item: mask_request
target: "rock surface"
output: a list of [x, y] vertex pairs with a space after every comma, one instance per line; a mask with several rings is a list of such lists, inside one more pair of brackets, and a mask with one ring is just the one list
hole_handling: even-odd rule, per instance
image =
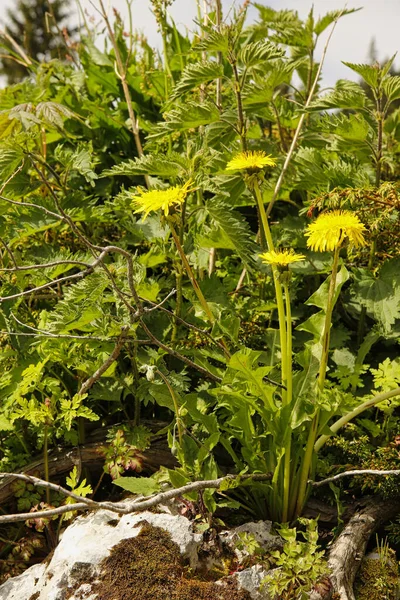
[[283, 539], [278, 535], [271, 534], [272, 522], [270, 521], [258, 521], [256, 522], [249, 522], [230, 530], [221, 532], [220, 537], [224, 544], [228, 546], [235, 554], [240, 564], [241, 564], [249, 557], [249, 553], [244, 546], [240, 549], [236, 546], [240, 540], [240, 534], [248, 534], [255, 539], [264, 551], [275, 549], [281, 550], [283, 547]]
[[253, 600], [272, 600], [266, 588], [261, 585], [267, 574], [267, 571], [260, 565], [254, 565], [254, 566], [239, 572], [235, 575], [240, 588], [248, 591], [252, 599]]
[[[191, 521], [180, 515], [147, 512], [125, 515], [120, 518], [113, 512], [102, 510], [95, 513], [79, 517], [66, 529], [50, 560], [33, 566], [17, 577], [10, 579], [0, 586], [0, 600], [96, 600], [99, 596], [94, 592], [101, 570], [101, 564], [121, 541], [134, 538], [139, 535], [145, 525], [160, 528], [169, 533], [171, 539], [179, 548], [181, 554], [189, 563], [192, 569], [196, 569], [199, 563], [198, 552], [202, 542], [202, 535], [194, 532]], [[220, 581], [222, 587], [230, 584], [239, 589], [247, 590], [248, 594], [241, 592], [254, 600], [267, 600], [268, 596], [264, 590], [259, 591], [259, 586], [266, 573], [259, 565], [255, 565]], [[270, 535], [270, 523], [259, 522], [248, 524], [225, 534], [225, 542], [233, 545], [239, 531], [252, 532], [262, 546], [277, 545], [276, 536]]]
[[[159, 527], [167, 531], [174, 542], [178, 545], [183, 556], [188, 559], [194, 569], [198, 562], [197, 551], [202, 539], [202, 535], [193, 533], [191, 522], [184, 517], [146, 512], [126, 515], [118, 520], [115, 513], [101, 510], [93, 514], [77, 518], [65, 531], [48, 565], [44, 563], [32, 567], [19, 576], [6, 581], [0, 588], [0, 600], [66, 600], [65, 589], [74, 587], [78, 581], [89, 580], [97, 575], [100, 562], [109, 555], [110, 550], [121, 540], [136, 537], [140, 531], [140, 523], [145, 521], [151, 525]], [[89, 600], [90, 596], [82, 595], [82, 599]]]

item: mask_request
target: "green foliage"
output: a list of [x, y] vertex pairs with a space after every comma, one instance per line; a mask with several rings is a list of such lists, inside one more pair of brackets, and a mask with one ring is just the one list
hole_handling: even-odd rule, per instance
[[304, 541], [298, 540], [297, 529], [284, 526], [280, 527], [279, 532], [285, 541], [283, 552], [275, 551], [271, 552], [271, 556], [275, 559], [276, 568], [264, 579], [263, 583], [273, 598], [282, 598], [282, 600], [305, 600], [311, 591], [329, 575], [329, 570], [324, 556], [324, 552], [319, 549], [317, 524], [316, 520], [302, 519], [298, 520], [305, 530], [299, 532]]
[[[69, 448], [83, 442], [94, 427], [106, 432], [104, 476], [134, 493], [153, 493], [167, 483], [176, 487], [197, 479], [213, 479], [225, 472], [271, 474], [268, 482], [230, 480], [221, 491], [204, 490], [199, 505], [206, 521], [218, 505], [247, 511], [254, 516], [287, 521], [299, 514], [310, 491], [307, 481], [330, 467], [330, 452], [357, 466], [369, 457], [379, 465], [395, 460], [387, 449], [396, 433], [397, 398], [383, 400], [378, 411], [361, 414], [357, 423], [359, 457], [341, 437], [318, 461], [312, 448], [334, 432], [333, 424], [371, 401], [371, 393], [387, 393], [399, 386], [398, 343], [400, 315], [399, 172], [399, 76], [391, 74], [392, 60], [383, 65], [348, 65], [364, 82], [338, 81], [332, 91], [316, 90], [306, 110], [305, 101], [316, 75], [319, 38], [340, 16], [336, 10], [316, 20], [312, 11], [304, 21], [295, 12], [256, 5], [260, 16], [247, 26], [245, 9], [218, 24], [213, 12], [195, 35], [180, 33], [168, 14], [164, 3], [153, 3], [162, 42], [162, 54], [151, 49], [143, 36], [125, 34], [120, 18], [114, 19], [112, 39], [101, 45], [90, 25], [73, 52], [74, 61], [32, 62], [28, 79], [0, 91], [0, 245], [1, 292], [0, 459], [3, 470], [23, 469], [40, 450], [47, 455], [57, 443]], [[337, 279], [331, 291], [332, 252], [319, 253], [306, 249], [305, 229], [317, 212], [338, 209], [354, 211], [365, 225], [366, 245], [358, 249], [342, 243]], [[283, 273], [262, 263], [258, 256], [268, 248], [263, 235], [256, 235], [264, 209], [273, 198], [278, 179], [281, 186], [269, 220], [268, 243], [306, 256]], [[144, 464], [143, 454], [156, 433], [166, 436], [177, 463], [176, 469], [162, 470], [151, 479], [122, 477], [128, 469], [140, 473]], [[144, 219], [133, 211], [132, 198], [148, 189], [168, 195], [188, 183], [188, 194]], [[243, 148], [274, 156], [278, 166], [260, 171], [229, 171], [226, 164]], [[307, 570], [320, 563], [313, 529], [309, 526]], [[303, 128], [288, 168], [281, 182], [280, 173], [300, 122]], [[299, 573], [279, 581], [285, 594], [291, 585], [308, 586]], [[17, 496], [26, 508], [40, 499], [27, 488]], [[282, 336], [282, 302], [289, 322]], [[282, 377], [286, 358], [293, 379]], [[70, 487], [85, 492], [74, 474]], [[151, 421], [151, 433], [139, 424], [143, 418]], [[276, 295], [277, 283], [286, 285], [281, 298]], [[295, 554], [305, 549], [291, 538]], [[373, 434], [382, 446], [371, 451]], [[368, 482], [374, 492], [381, 484]]]

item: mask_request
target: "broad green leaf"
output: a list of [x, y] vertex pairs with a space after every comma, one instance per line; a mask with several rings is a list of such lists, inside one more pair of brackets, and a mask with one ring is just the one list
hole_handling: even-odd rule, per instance
[[114, 484], [129, 492], [142, 495], [147, 496], [160, 492], [161, 490], [160, 484], [156, 481], [154, 479], [142, 477], [119, 477], [113, 481], [113, 485]]
[[[328, 295], [331, 277], [331, 275], [325, 279], [325, 280], [316, 292], [314, 292], [306, 302], [306, 304], [316, 306], [321, 309], [325, 310], [327, 305]], [[346, 281], [348, 281], [350, 275], [347, 269], [343, 263], [337, 275], [336, 282], [335, 292], [334, 296], [333, 305], [335, 305], [340, 293], [342, 287]]]
[[389, 333], [396, 320], [400, 318], [400, 259], [396, 258], [385, 262], [376, 278], [370, 271], [360, 269], [356, 271], [356, 280], [352, 288], [353, 303], [358, 302], [367, 309], [367, 314], [376, 320], [380, 325], [385, 333]]

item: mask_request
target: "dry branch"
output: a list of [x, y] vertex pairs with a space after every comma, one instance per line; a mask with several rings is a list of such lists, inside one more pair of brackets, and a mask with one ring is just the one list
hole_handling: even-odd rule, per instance
[[[51, 488], [64, 495], [75, 498], [79, 498], [79, 502], [72, 505], [71, 504], [52, 509], [32, 512], [7, 515], [0, 515], [0, 523], [20, 522], [34, 518], [47, 518], [64, 514], [71, 511], [94, 510], [106, 509], [119, 514], [128, 514], [149, 509], [162, 503], [188, 493], [208, 489], [219, 489], [225, 482], [234, 481], [239, 477], [236, 475], [228, 475], [217, 479], [193, 482], [179, 488], [167, 490], [145, 500], [140, 499], [129, 502], [98, 502], [88, 499], [79, 497], [62, 487], [32, 476], [17, 474], [0, 473], [0, 477], [9, 476], [27, 481], [36, 487]], [[240, 476], [240, 481], [246, 481], [250, 479], [254, 481], [266, 481], [272, 478], [272, 474], [257, 474], [253, 475], [244, 475]]]
[[[341, 600], [355, 600], [353, 588], [356, 575], [365, 553], [370, 536], [383, 524], [400, 512], [400, 503], [399, 499], [387, 500], [371, 498], [359, 505], [359, 508], [351, 518], [339, 536], [333, 544], [329, 554], [328, 565], [331, 570], [330, 578], [333, 585], [333, 592], [337, 593]], [[326, 600], [331, 597], [331, 591], [318, 596], [320, 600]]]

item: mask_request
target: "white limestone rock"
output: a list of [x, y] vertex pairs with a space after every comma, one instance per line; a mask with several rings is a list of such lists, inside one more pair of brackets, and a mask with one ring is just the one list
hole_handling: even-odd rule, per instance
[[91, 586], [88, 582], [95, 580], [98, 574], [101, 561], [108, 556], [112, 548], [122, 540], [136, 537], [141, 530], [140, 524], [146, 522], [169, 532], [173, 541], [178, 545], [183, 556], [188, 559], [193, 569], [198, 563], [198, 548], [203, 537], [193, 532], [192, 523], [184, 517], [167, 514], [158, 514], [147, 512], [125, 515], [119, 519], [114, 512], [102, 510], [89, 515], [77, 518], [65, 531], [48, 565], [44, 563], [32, 567], [19, 576], [11, 579], [0, 586], [0, 600], [67, 600], [75, 600], [67, 590], [82, 583], [76, 593], [80, 600], [94, 600], [95, 596], [91, 592]]

